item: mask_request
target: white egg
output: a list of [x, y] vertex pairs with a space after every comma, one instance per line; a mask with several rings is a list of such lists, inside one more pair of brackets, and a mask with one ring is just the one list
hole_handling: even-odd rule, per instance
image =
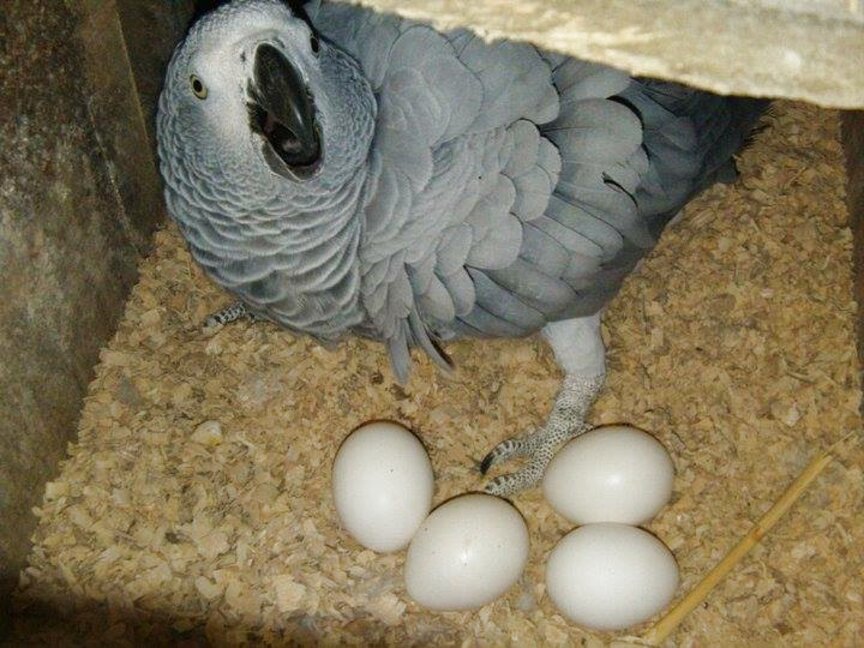
[[495, 600], [506, 592], [520, 577], [527, 561], [529, 545], [528, 529], [520, 513], [505, 500], [487, 494], [466, 494], [450, 500], [435, 509], [423, 523], [409, 546], [405, 567], [405, 580], [408, 593], [420, 605], [433, 610], [466, 610], [480, 607]]
[[560, 514], [575, 524], [587, 524], [599, 522], [617, 522], [638, 525], [650, 520], [668, 501], [671, 495], [674, 476], [674, 466], [665, 448], [652, 436], [638, 429], [626, 426], [608, 426], [592, 430], [572, 440], [557, 453], [548, 466], [543, 481], [543, 492], [550, 505]]
[[387, 421], [373, 421], [358, 428], [345, 439], [335, 457], [332, 472], [332, 485], [335, 508], [343, 527], [363, 546], [379, 552], [395, 551], [407, 546], [416, 531], [430, 511], [434, 485], [432, 467], [425, 449], [416, 436], [399, 424]]
[[620, 630], [646, 620], [667, 606], [676, 592], [679, 580], [677, 563], [668, 548], [652, 534], [638, 528], [616, 523], [599, 523], [583, 526], [569, 533], [553, 549], [546, 566], [547, 591], [553, 603], [565, 617], [577, 624], [598, 630]]

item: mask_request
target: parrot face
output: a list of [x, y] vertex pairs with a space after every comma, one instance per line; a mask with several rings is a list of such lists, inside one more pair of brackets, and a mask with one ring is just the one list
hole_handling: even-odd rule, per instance
[[273, 0], [240, 0], [214, 10], [197, 23], [172, 57], [158, 106], [157, 141], [167, 207], [188, 242], [191, 253], [212, 278], [237, 295], [257, 314], [324, 339], [332, 339], [360, 321], [358, 250], [362, 223], [356, 218], [367, 179], [367, 160], [374, 133], [377, 108], [372, 90], [355, 59], [318, 39], [302, 7]]
[[311, 88], [323, 88], [321, 58], [326, 48], [308, 24], [279, 3], [253, 0], [228, 6], [211, 20], [198, 22], [170, 62], [160, 105], [160, 137], [166, 136], [175, 146], [169, 157], [182, 158], [185, 164], [198, 165], [211, 176], [224, 176], [223, 182], [236, 186], [249, 187], [251, 173], [259, 172], [251, 184], [259, 190], [274, 182], [269, 173], [261, 173], [262, 165], [283, 179], [296, 182], [310, 178], [320, 171], [325, 154], [324, 127], [327, 100], [324, 91], [317, 94]]

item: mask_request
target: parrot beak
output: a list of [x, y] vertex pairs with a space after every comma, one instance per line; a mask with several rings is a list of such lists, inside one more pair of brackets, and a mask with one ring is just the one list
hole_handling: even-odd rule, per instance
[[266, 161], [273, 171], [287, 177], [302, 178], [311, 176], [317, 168], [322, 156], [320, 131], [316, 122], [314, 100], [300, 74], [291, 62], [274, 45], [262, 44], [257, 47], [254, 66], [254, 79], [249, 86], [250, 100], [248, 106], [251, 129], [264, 138], [263, 152]]

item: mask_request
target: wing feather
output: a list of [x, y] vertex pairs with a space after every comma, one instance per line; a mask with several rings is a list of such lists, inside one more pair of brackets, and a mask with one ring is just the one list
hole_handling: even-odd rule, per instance
[[368, 168], [360, 257], [363, 303], [369, 318], [363, 329], [387, 341], [396, 376], [407, 377], [411, 346], [418, 346], [441, 365], [448, 363], [436, 340], [460, 334], [510, 336], [527, 334], [555, 319], [593, 312], [607, 301], [635, 262], [654, 243], [657, 227], [698, 187], [701, 178], [726, 163], [733, 145], [723, 138], [731, 120], [716, 110], [725, 100], [710, 101], [662, 83], [632, 80], [625, 72], [537, 50], [529, 45], [502, 41], [489, 44], [464, 29], [441, 33], [418, 23], [340, 4], [322, 5], [313, 14], [323, 34], [356, 58], [369, 78], [378, 100], [378, 120]]

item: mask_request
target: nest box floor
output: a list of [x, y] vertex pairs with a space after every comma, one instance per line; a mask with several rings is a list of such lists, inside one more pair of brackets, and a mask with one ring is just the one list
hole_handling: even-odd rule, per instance
[[[458, 372], [448, 379], [422, 358], [404, 390], [392, 380], [383, 347], [354, 339], [330, 351], [264, 323], [238, 322], [208, 337], [200, 328], [206, 315], [229, 301], [193, 264], [173, 226], [158, 234], [155, 252], [145, 262], [118, 333], [102, 355], [81, 417], [79, 437], [56, 480], [47, 485], [31, 557], [17, 593], [18, 637], [26, 643], [52, 645], [74, 635], [80, 645], [285, 645], [294, 643], [428, 645], [603, 645], [612, 635], [594, 635], [562, 620], [544, 592], [544, 559], [570, 526], [549, 508], [537, 489], [514, 498], [532, 534], [530, 562], [522, 580], [500, 600], [472, 613], [425, 612], [407, 597], [402, 578], [404, 552], [381, 556], [360, 547], [338, 526], [330, 492], [330, 465], [346, 433], [371, 418], [393, 418], [412, 428], [428, 447], [436, 474], [435, 503], [483, 484], [475, 464], [495, 443], [543, 420], [561, 376], [539, 338], [450, 344]], [[677, 471], [673, 501], [648, 527], [670, 546], [680, 564], [683, 595], [734, 545], [819, 450], [861, 426], [852, 293], [852, 239], [849, 229], [837, 114], [797, 104], [780, 103], [768, 120], [770, 126], [740, 158], [741, 179], [732, 186], [716, 186], [692, 203], [605, 313], [609, 382], [591, 417], [594, 423], [627, 422], [654, 433], [671, 452]], [[853, 441], [784, 519], [683, 624], [667, 645], [855, 646], [864, 634], [862, 475], [864, 451]]]

